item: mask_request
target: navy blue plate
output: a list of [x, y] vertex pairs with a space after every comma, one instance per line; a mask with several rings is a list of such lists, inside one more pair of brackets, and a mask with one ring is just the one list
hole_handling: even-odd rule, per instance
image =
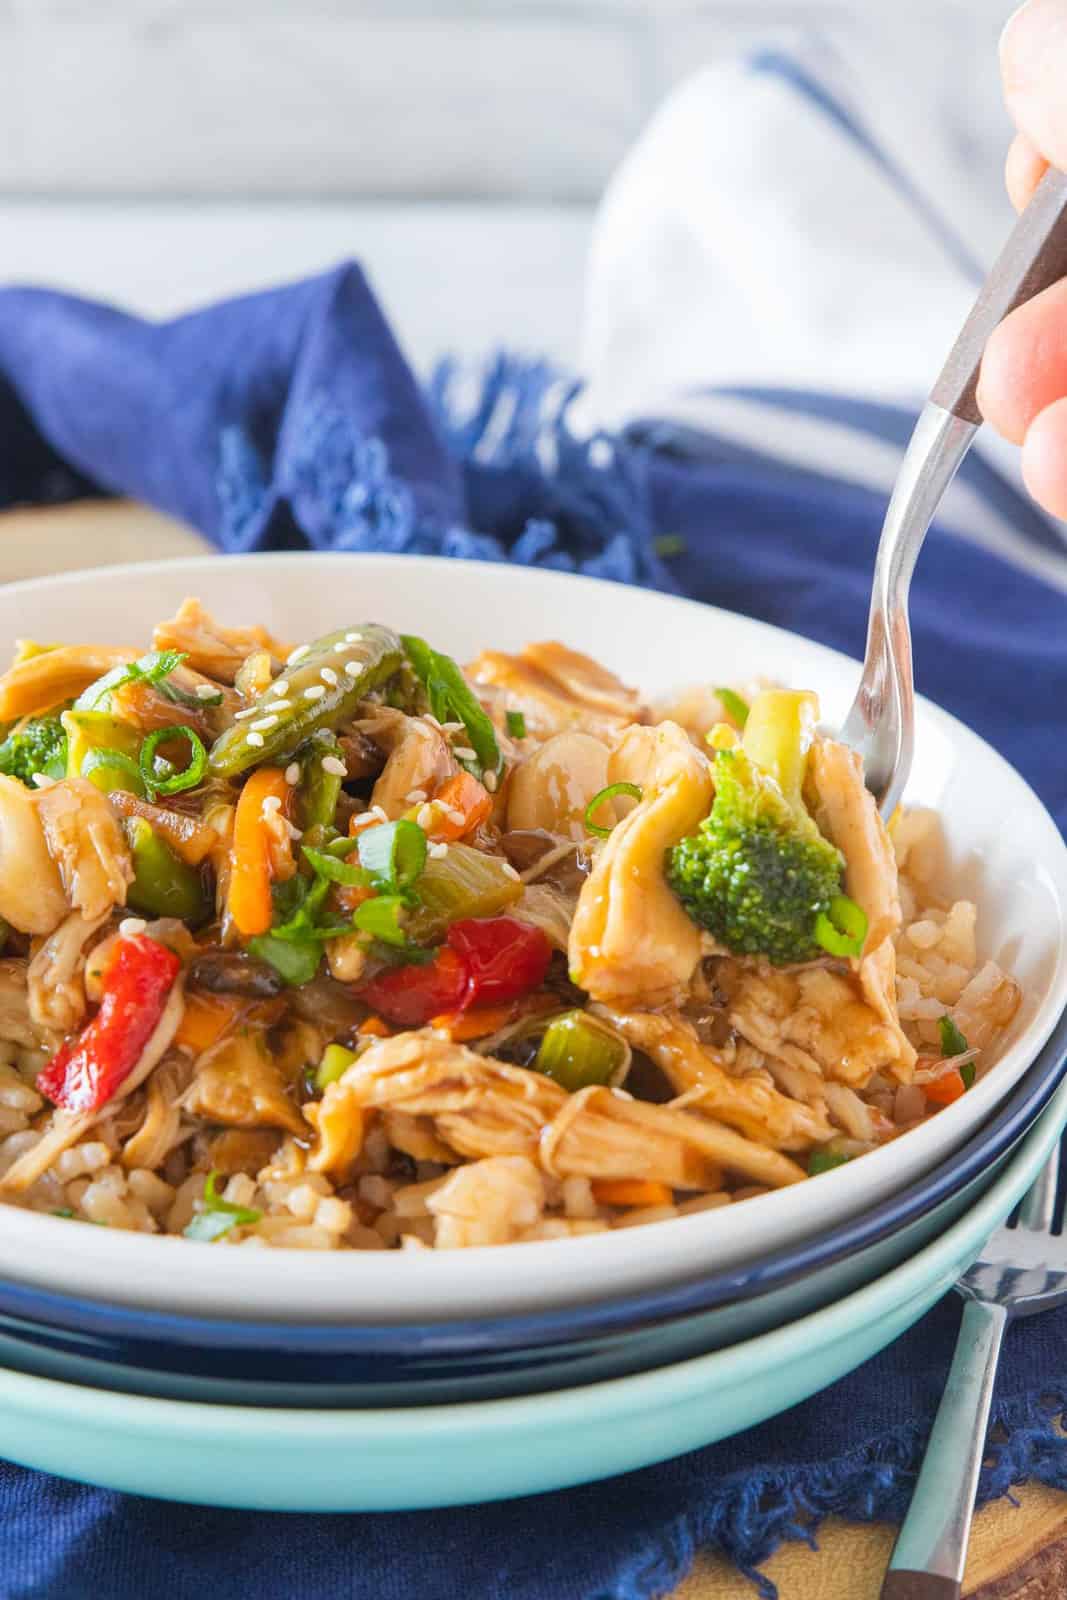
[[593, 1382], [685, 1359], [756, 1335], [830, 1303], [892, 1268], [938, 1235], [982, 1194], [1049, 1099], [1067, 1067], [1067, 1012], [1042, 1050], [995, 1114], [961, 1148], [931, 1172], [868, 1211], [820, 1235], [740, 1266], [710, 1272], [688, 1283], [608, 1301], [530, 1315], [431, 1323], [347, 1327], [245, 1322], [178, 1316], [104, 1304], [0, 1281], [0, 1366], [126, 1392], [239, 1404], [302, 1406], [396, 1406], [501, 1397]]

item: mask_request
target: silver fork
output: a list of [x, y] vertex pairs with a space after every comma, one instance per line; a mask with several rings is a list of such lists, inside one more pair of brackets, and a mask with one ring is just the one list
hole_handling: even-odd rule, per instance
[[974, 1505], [1002, 1339], [1008, 1322], [1067, 1302], [1067, 1234], [1052, 1232], [1060, 1154], [1058, 1146], [1021, 1204], [1017, 1225], [998, 1228], [956, 1287], [966, 1300], [955, 1354], [907, 1515], [896, 1540], [880, 1600], [959, 1600]]
[[867, 785], [887, 818], [901, 797], [911, 764], [914, 735], [914, 694], [908, 607], [910, 580], [930, 523], [983, 420], [975, 398], [982, 355], [991, 333], [1009, 312], [1067, 274], [1067, 177], [1050, 169], [1020, 217], [990, 273], [921, 412], [901, 466], [886, 515], [875, 566], [865, 659], [860, 684], [839, 737], [862, 755]]

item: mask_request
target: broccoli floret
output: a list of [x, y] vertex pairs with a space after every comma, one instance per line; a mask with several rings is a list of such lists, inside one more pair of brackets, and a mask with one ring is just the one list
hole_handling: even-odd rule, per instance
[[[694, 833], [667, 852], [667, 878], [692, 918], [738, 955], [763, 955], [776, 965], [807, 961], [824, 953], [815, 936], [815, 921], [841, 893], [844, 858], [821, 834], [804, 806], [801, 791], [808, 732], [799, 697], [770, 690], [755, 701], [749, 721], [762, 760], [758, 765], [750, 750], [747, 724], [744, 746], [718, 750], [714, 765], [715, 797], [711, 812]], [[760, 704], [772, 694], [775, 703]]]
[[30, 719], [18, 726], [0, 743], [0, 773], [16, 778], [28, 786], [32, 786], [34, 774], [41, 773], [49, 777], [59, 779], [65, 775], [67, 759], [67, 735], [58, 716], [50, 715]]

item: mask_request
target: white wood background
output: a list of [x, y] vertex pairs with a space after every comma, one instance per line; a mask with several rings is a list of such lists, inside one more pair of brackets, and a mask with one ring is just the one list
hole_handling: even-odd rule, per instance
[[996, 86], [995, 41], [1011, 0], [0, 0], [0, 194], [109, 197], [424, 198], [589, 204], [665, 90], [698, 64], [812, 27], [836, 43], [861, 74], [865, 61], [899, 73], [902, 97], [936, 98], [949, 138], [998, 163], [1004, 137]]

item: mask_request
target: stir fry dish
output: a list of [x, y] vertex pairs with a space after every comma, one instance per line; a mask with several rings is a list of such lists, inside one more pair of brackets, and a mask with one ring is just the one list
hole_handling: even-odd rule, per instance
[[591, 659], [556, 642], [480, 654], [464, 668], [422, 638], [363, 621], [294, 645], [256, 626], [223, 627], [193, 598], [154, 630], [150, 648], [21, 642], [0, 689], [0, 1200], [59, 1217], [235, 1247], [424, 1250], [583, 1235], [727, 1205], [820, 1175], [894, 1139], [964, 1094], [990, 1064], [1021, 998], [1012, 977], [976, 954], [976, 906], [948, 895], [939, 818], [930, 811], [899, 812], [885, 829], [853, 752], [820, 732], [815, 696], [756, 682], [691, 689], [656, 707]]

